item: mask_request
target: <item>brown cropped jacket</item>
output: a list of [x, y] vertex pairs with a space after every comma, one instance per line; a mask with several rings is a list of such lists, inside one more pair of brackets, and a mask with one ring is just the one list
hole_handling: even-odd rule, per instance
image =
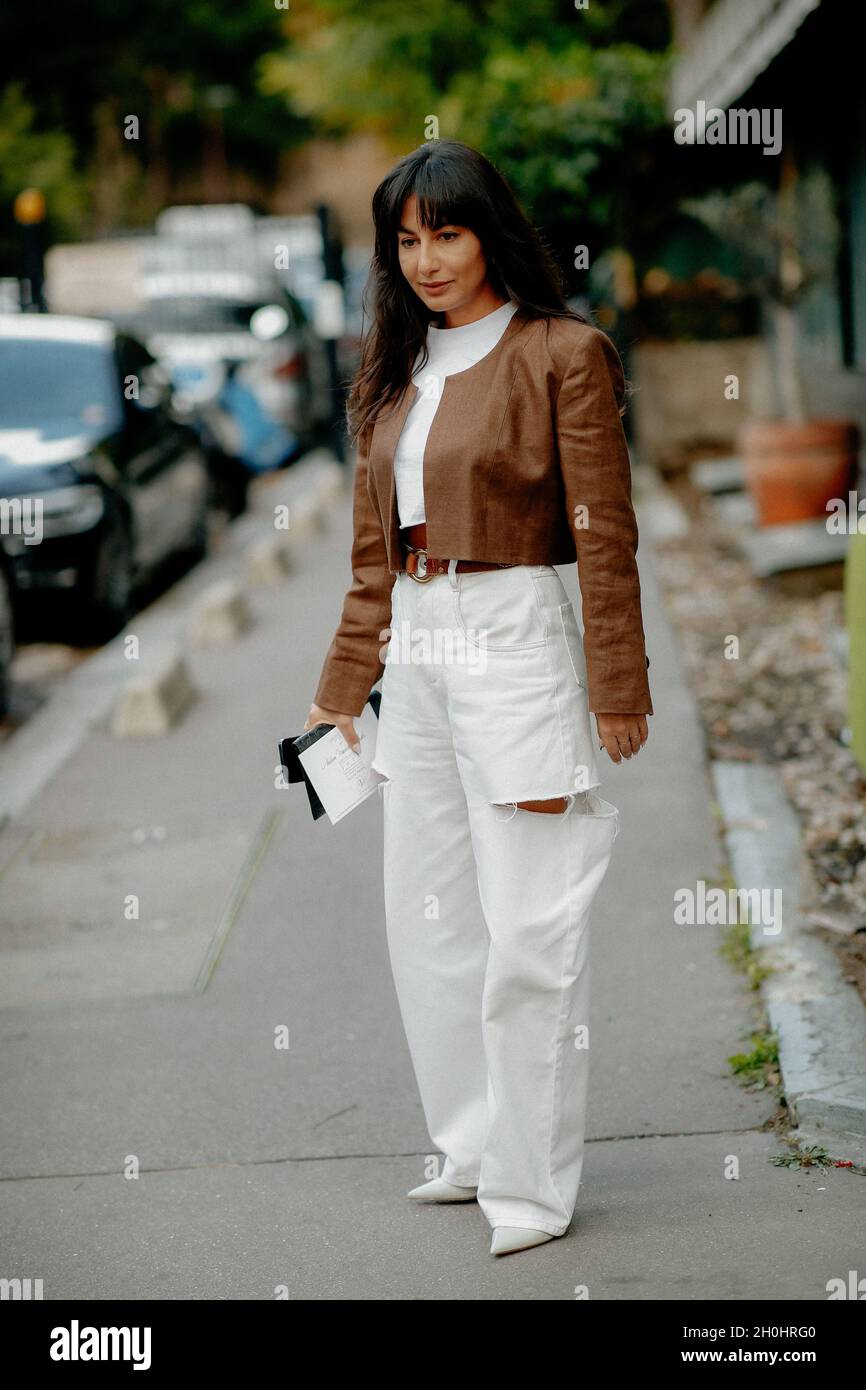
[[[446, 377], [422, 462], [428, 552], [436, 557], [554, 565], [578, 562], [590, 709], [598, 713], [652, 713], [636, 557], [639, 534], [632, 504], [630, 461], [620, 413], [624, 392], [624, 372], [616, 347], [602, 331], [573, 319], [533, 318], [519, 308], [495, 347], [472, 367]], [[390, 621], [393, 577], [403, 566], [392, 457], [407, 414], [420, 388], [412, 384], [375, 421], [367, 450], [359, 451], [354, 480], [354, 538], [351, 555], [352, 583], [345, 596], [340, 623], [326, 655], [314, 701], [324, 708], [357, 716], [385, 668], [381, 657]]]

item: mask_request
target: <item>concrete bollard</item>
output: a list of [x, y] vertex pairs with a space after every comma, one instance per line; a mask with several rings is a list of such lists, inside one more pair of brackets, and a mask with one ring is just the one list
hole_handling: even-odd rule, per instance
[[191, 640], [194, 646], [208, 646], [226, 644], [234, 641], [250, 627], [252, 619], [245, 596], [237, 582], [229, 579], [214, 582], [203, 591], [196, 606], [191, 633]]
[[293, 539], [312, 539], [326, 530], [327, 524], [327, 515], [315, 493], [307, 490], [290, 505], [290, 516], [289, 533]]
[[287, 539], [282, 533], [271, 536], [267, 536], [252, 543], [247, 550], [245, 572], [249, 584], [263, 586], [276, 584], [282, 581], [292, 568], [291, 548]]
[[159, 644], [148, 652], [145, 667], [128, 682], [115, 707], [111, 728], [114, 737], [120, 739], [159, 737], [169, 732], [197, 697], [197, 692], [191, 682], [179, 645], [173, 642]]
[[327, 512], [333, 504], [337, 504], [351, 492], [348, 468], [337, 463], [332, 463], [323, 467], [315, 489], [315, 495], [319, 502], [322, 509]]

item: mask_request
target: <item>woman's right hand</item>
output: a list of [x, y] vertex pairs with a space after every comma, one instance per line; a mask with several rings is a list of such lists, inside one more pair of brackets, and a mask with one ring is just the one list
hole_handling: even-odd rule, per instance
[[314, 702], [311, 706], [304, 728], [304, 732], [323, 722], [335, 725], [354, 752], [360, 756], [360, 740], [354, 728], [353, 716], [340, 712], [323, 708], [319, 706]]

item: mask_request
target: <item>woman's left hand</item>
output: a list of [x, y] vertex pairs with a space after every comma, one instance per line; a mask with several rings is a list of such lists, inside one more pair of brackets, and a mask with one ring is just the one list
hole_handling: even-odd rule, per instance
[[612, 713], [595, 715], [600, 743], [599, 747], [606, 750], [612, 761], [619, 763], [624, 758], [630, 758], [639, 752], [648, 737], [647, 717], [643, 714], [629, 714]]

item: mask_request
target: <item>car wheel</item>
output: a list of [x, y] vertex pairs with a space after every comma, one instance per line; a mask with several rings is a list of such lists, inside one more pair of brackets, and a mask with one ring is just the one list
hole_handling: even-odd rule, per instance
[[186, 555], [191, 563], [197, 563], [205, 559], [209, 550], [210, 532], [209, 509], [205, 506], [195, 521], [186, 550]]
[[0, 718], [4, 717], [8, 710], [10, 690], [10, 670], [14, 652], [14, 622], [11, 590], [5, 574], [0, 569]]
[[103, 531], [89, 578], [78, 601], [73, 640], [82, 645], [100, 645], [115, 636], [124, 626], [130, 615], [134, 576], [134, 564], [131, 534], [127, 522], [118, 514], [110, 519]]
[[224, 512], [230, 519], [234, 519], [244, 513], [247, 507], [250, 476], [248, 471], [240, 461], [222, 453], [212, 452], [209, 459], [211, 484], [210, 493], [210, 506], [217, 511]]

